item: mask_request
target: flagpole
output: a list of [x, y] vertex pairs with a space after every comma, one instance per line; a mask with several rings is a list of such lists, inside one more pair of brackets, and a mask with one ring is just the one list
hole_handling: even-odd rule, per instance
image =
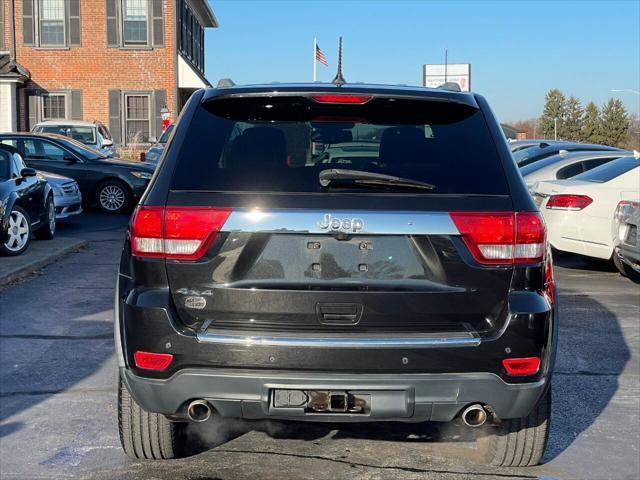
[[314, 37], [313, 54], [313, 81], [316, 82], [317, 78], [317, 64], [316, 60], [317, 44], [317, 39], [318, 38]]

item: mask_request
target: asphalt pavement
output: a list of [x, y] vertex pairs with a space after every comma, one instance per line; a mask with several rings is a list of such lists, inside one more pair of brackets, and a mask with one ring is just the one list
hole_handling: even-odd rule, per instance
[[165, 462], [138, 462], [127, 459], [119, 446], [116, 403], [116, 368], [112, 336], [112, 312], [113, 290], [127, 217], [85, 214], [59, 227], [58, 235], [86, 240], [86, 247], [44, 268], [41, 274], [0, 289], [0, 479], [86, 478], [91, 479], [169, 479], [174, 480], [327, 478], [370, 479], [396, 478], [455, 479], [635, 479], [640, 478], [640, 287], [606, 268], [590, 266], [571, 256], [557, 258], [556, 274], [560, 290], [561, 317], [558, 358], [553, 383], [552, 429], [544, 466], [524, 469], [497, 469], [483, 466], [466, 430], [446, 425], [314, 425], [267, 422], [218, 421], [190, 428], [190, 432], [204, 447], [189, 458]]

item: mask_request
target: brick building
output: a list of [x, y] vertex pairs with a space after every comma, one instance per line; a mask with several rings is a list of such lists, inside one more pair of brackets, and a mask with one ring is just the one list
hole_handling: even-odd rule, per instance
[[38, 121], [52, 119], [70, 119], [99, 120], [109, 127], [116, 143], [124, 145], [144, 144], [161, 134], [160, 110], [165, 106], [169, 109], [171, 118], [175, 119], [191, 92], [209, 84], [204, 76], [204, 29], [218, 27], [217, 21], [207, 0], [0, 0], [0, 130], [28, 130]]

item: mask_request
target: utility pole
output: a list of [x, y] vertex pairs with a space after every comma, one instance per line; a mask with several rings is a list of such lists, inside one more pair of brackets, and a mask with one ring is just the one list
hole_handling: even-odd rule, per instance
[[554, 140], [557, 140], [557, 118], [558, 117], [554, 118]]

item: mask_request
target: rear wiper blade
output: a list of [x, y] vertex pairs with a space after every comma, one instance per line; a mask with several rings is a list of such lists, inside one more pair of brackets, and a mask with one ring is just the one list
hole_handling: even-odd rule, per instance
[[319, 174], [319, 181], [321, 186], [327, 187], [334, 182], [348, 181], [353, 184], [370, 185], [386, 185], [415, 188], [428, 190], [432, 190], [437, 187], [431, 184], [411, 179], [378, 173], [365, 171], [342, 169], [324, 169]]

